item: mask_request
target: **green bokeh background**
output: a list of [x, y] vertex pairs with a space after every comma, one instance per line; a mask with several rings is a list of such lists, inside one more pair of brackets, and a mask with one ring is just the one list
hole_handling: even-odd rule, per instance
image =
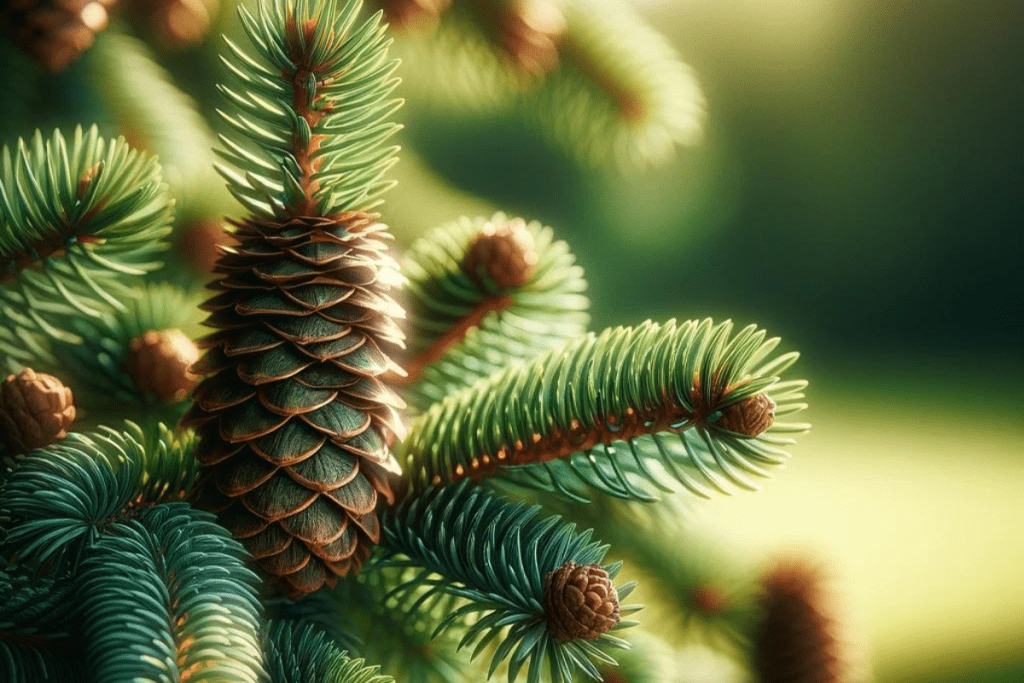
[[[764, 0], [675, 0], [644, 7], [694, 68], [709, 100], [705, 139], [669, 167], [627, 178], [611, 172], [578, 176], [571, 164], [509, 122], [410, 114], [408, 140], [417, 156], [463, 192], [555, 225], [587, 268], [596, 327], [654, 318], [707, 316], [761, 323], [803, 352], [814, 430], [794, 451], [794, 461], [759, 493], [715, 501], [700, 512], [700, 524], [739, 554], [763, 558], [791, 551], [814, 553], [831, 564], [850, 633], [851, 650], [862, 654], [875, 680], [891, 683], [1024, 681], [1024, 447], [1024, 274], [1024, 11], [1019, 2]], [[395, 202], [392, 224], [422, 221], [425, 195]], [[478, 202], [450, 195], [451, 207], [478, 208]], [[430, 219], [449, 208], [435, 200]]]

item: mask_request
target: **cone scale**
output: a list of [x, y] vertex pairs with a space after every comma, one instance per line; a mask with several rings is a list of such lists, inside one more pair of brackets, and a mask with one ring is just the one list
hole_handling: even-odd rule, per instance
[[403, 312], [387, 294], [390, 259], [383, 254], [385, 229], [372, 214], [351, 212], [335, 216], [284, 220], [252, 219], [238, 224], [239, 246], [225, 251], [214, 271], [219, 278], [209, 287], [219, 292], [204, 305], [210, 314], [206, 324], [218, 330], [201, 341], [207, 352], [193, 370], [211, 374], [198, 386], [186, 424], [196, 427], [202, 442], [197, 456], [206, 469], [198, 503], [215, 511], [254, 556], [259, 567], [278, 580], [285, 593], [293, 597], [309, 593], [359, 568], [380, 536], [377, 508], [394, 500], [390, 479], [400, 471], [389, 447], [401, 436], [400, 399], [381, 379], [387, 374], [402, 372], [388, 353], [401, 346], [402, 334], [393, 320]]

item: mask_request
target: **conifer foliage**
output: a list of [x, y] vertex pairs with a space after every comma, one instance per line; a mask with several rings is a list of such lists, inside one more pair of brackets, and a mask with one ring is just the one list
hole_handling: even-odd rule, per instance
[[[665, 497], [749, 489], [787, 459], [807, 383], [787, 377], [797, 353], [776, 353], [781, 341], [758, 328], [708, 320], [654, 323], [590, 332], [583, 271], [551, 227], [506, 214], [461, 219], [428, 232], [396, 259], [376, 209], [391, 185], [397, 63], [381, 15], [362, 15], [360, 1], [265, 0], [239, 12], [247, 45], [225, 40], [220, 174], [246, 214], [232, 217], [234, 243], [221, 248], [206, 297], [159, 263], [175, 204], [156, 159], [92, 129], [34, 137], [2, 152], [0, 179], [0, 352], [9, 375], [0, 398], [0, 675], [6, 681], [388, 683], [378, 669], [410, 683], [461, 683], [498, 675], [514, 681], [655, 680], [672, 666], [671, 646], [643, 632], [616, 675], [617, 653], [629, 651], [634, 582], [621, 579], [616, 553], [637, 560], [656, 540]], [[686, 560], [662, 546], [651, 571], [659, 584], [672, 584]], [[522, 58], [531, 37], [506, 21], [505, 49]], [[394, 3], [391, 12], [442, 14], [449, 3]], [[581, 25], [572, 21], [546, 40], [563, 45]], [[726, 613], [712, 597], [677, 606]], [[197, 340], [200, 308], [211, 332]], [[160, 148], [157, 134], [138, 138]]]

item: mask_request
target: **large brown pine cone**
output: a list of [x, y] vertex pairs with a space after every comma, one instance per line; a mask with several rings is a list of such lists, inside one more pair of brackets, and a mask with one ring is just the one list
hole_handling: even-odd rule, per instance
[[573, 562], [567, 562], [555, 571], [545, 575], [543, 601], [549, 632], [556, 641], [566, 641], [578, 639], [593, 639], [609, 631], [620, 619], [620, 608], [617, 592], [604, 569], [596, 564], [578, 565]]
[[477, 283], [481, 283], [481, 272], [485, 274], [501, 289], [510, 289], [522, 286], [528, 281], [536, 266], [538, 259], [532, 236], [522, 219], [514, 219], [498, 226], [489, 222], [472, 240], [468, 246], [462, 265], [464, 271]]
[[754, 638], [753, 664], [758, 683], [840, 683], [842, 674], [840, 647], [822, 585], [822, 574], [819, 569], [803, 562], [789, 562], [772, 569], [762, 579], [763, 595], [762, 599], [763, 617]]
[[116, 0], [10, 0], [0, 7], [0, 26], [13, 42], [53, 73], [62, 71], [92, 46], [96, 34], [104, 29], [108, 22], [108, 10]]
[[238, 225], [239, 246], [226, 251], [214, 271], [222, 277], [209, 287], [220, 292], [203, 305], [211, 314], [206, 324], [219, 330], [200, 342], [209, 350], [193, 370], [210, 374], [194, 392], [195, 403], [184, 422], [197, 428], [202, 440], [197, 456], [206, 469], [199, 504], [220, 512], [222, 521], [239, 537], [263, 570], [280, 579], [286, 592], [294, 597], [313, 591], [358, 568], [380, 536], [377, 506], [394, 500], [389, 478], [400, 470], [389, 449], [403, 429], [396, 409], [404, 404], [381, 380], [386, 374], [403, 372], [383, 349], [401, 347], [402, 334], [393, 319], [404, 314], [386, 293], [390, 286], [382, 276], [394, 264], [383, 254], [382, 227], [371, 214], [351, 213], [329, 218], [296, 218], [283, 223], [250, 221]]
[[23, 453], [48, 446], [65, 437], [75, 418], [76, 413], [71, 390], [54, 376], [36, 372], [26, 367], [16, 376], [10, 374], [0, 386], [0, 445], [10, 452]]

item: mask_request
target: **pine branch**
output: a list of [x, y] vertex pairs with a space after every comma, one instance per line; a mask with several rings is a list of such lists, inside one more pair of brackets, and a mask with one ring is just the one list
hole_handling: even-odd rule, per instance
[[[610, 583], [619, 565], [600, 566], [607, 547], [591, 541], [589, 532], [577, 534], [573, 525], [560, 524], [558, 518], [536, 519], [538, 509], [509, 504], [465, 483], [456, 486], [435, 488], [390, 510], [385, 517], [382, 545], [387, 552], [382, 561], [389, 566], [419, 568], [420, 572], [394, 592], [414, 591], [425, 585], [429, 587], [418, 599], [441, 591], [466, 599], [469, 603], [448, 614], [435, 633], [471, 615], [480, 615], [463, 636], [460, 646], [475, 644], [474, 655], [481, 653], [497, 636], [503, 636], [492, 657], [488, 676], [508, 659], [508, 681], [513, 682], [525, 665], [528, 683], [536, 683], [546, 663], [552, 682], [571, 681], [576, 669], [598, 679], [595, 662], [615, 663], [597, 646], [626, 647], [625, 642], [607, 633], [633, 624], [618, 618], [637, 609], [618, 605], [634, 587], [630, 584], [613, 589]], [[580, 579], [577, 569], [591, 572], [591, 582], [576, 588], [582, 592], [596, 591], [583, 606], [572, 608], [561, 601], [561, 581]]]
[[700, 137], [703, 121], [704, 99], [694, 75], [665, 38], [651, 28], [627, 3], [620, 0], [572, 0], [565, 9], [567, 28], [558, 48], [564, 65], [561, 79], [549, 79], [537, 95], [538, 106], [522, 109], [528, 113], [535, 113], [534, 121], [555, 143], [593, 166], [614, 162], [619, 168], [632, 169], [663, 163], [675, 155], [677, 146], [692, 144]]
[[[666, 162], [674, 156], [679, 146], [694, 144], [702, 135], [705, 101], [695, 77], [670, 44], [622, 0], [578, 0], [537, 3], [502, 0], [464, 0], [443, 15], [434, 30], [422, 36], [408, 36], [397, 42], [398, 53], [409, 67], [403, 71], [404, 87], [413, 103], [449, 115], [452, 110], [508, 114], [521, 119], [587, 166], [613, 166], [628, 171]], [[564, 28], [549, 19], [546, 31], [531, 28], [530, 5], [550, 4], [543, 14], [564, 14]]]
[[147, 449], [142, 430], [127, 422], [123, 432], [104, 427], [91, 434], [71, 433], [63, 440], [45, 449], [33, 452], [19, 464], [4, 486], [0, 500], [0, 513], [13, 521], [6, 541], [24, 557], [34, 556], [39, 565], [67, 553], [72, 558], [80, 558], [85, 548], [96, 542], [104, 527], [133, 506], [183, 499], [198, 476], [198, 467], [192, 456], [193, 442], [191, 436], [177, 436], [165, 428]]
[[704, 482], [727, 494], [729, 484], [756, 489], [746, 475], [768, 476], [762, 465], [779, 465], [788, 455], [777, 446], [793, 443], [788, 434], [807, 430], [807, 425], [774, 422], [806, 407], [798, 403], [805, 381], [780, 381], [780, 376], [799, 356], [794, 352], [767, 361], [779, 338], [765, 340], [765, 332], [749, 325], [729, 340], [732, 324], [707, 321], [610, 329], [545, 354], [525, 366], [511, 368], [443, 400], [414, 422], [400, 452], [407, 484], [417, 491], [437, 483], [468, 477], [477, 480], [496, 472], [523, 486], [555, 491], [582, 501], [588, 488], [613, 497], [654, 500], [651, 486], [668, 490], [665, 472], [696, 495], [707, 496]]
[[34, 683], [41, 680], [79, 681], [69, 658], [72, 649], [69, 636], [70, 624], [75, 615], [71, 595], [73, 586], [68, 577], [40, 576], [25, 566], [16, 564], [0, 554], [0, 655], [0, 678], [11, 683]]
[[262, 675], [255, 574], [245, 567], [245, 552], [208, 513], [196, 511], [183, 502], [163, 502], [182, 497], [195, 477], [195, 464], [184, 459], [189, 446], [165, 430], [152, 449], [145, 450], [141, 431], [129, 424], [127, 433], [104, 429], [90, 436], [72, 434], [55, 446], [34, 452], [19, 465], [4, 488], [0, 505], [12, 521], [6, 545], [18, 554], [19, 560], [37, 567], [65, 566], [74, 574], [76, 598], [83, 614], [78, 633], [83, 639], [90, 670], [98, 680], [144, 680], [178, 682], [258, 681]]
[[[432, 231], [413, 244], [402, 260], [402, 270], [409, 280], [406, 285], [410, 343], [406, 395], [410, 404], [421, 411], [455, 390], [583, 334], [588, 321], [585, 280], [565, 242], [554, 241], [552, 230], [535, 222], [527, 223], [498, 214], [489, 219], [465, 219]], [[502, 288], [485, 270], [489, 266], [507, 274], [511, 257], [507, 252], [493, 254], [486, 265], [471, 251], [489, 231], [511, 224], [529, 248], [529, 269], [522, 269], [520, 281]], [[474, 264], [481, 269], [479, 273], [469, 272]]]
[[365, 665], [362, 659], [350, 659], [330, 641], [326, 634], [311, 625], [304, 626], [288, 622], [272, 622], [268, 625], [265, 645], [270, 683], [392, 683], [393, 679], [376, 674], [378, 667]]
[[243, 7], [238, 9], [246, 33], [257, 52], [253, 58], [225, 37], [229, 53], [224, 59], [234, 84], [220, 88], [232, 106], [220, 116], [236, 135], [220, 137], [225, 149], [218, 151], [235, 169], [219, 165], [230, 190], [255, 217], [330, 216], [353, 210], [366, 211], [394, 184], [381, 178], [394, 162], [397, 148], [385, 143], [400, 127], [386, 120], [401, 103], [389, 97], [399, 81], [392, 76], [398, 61], [388, 60], [388, 45], [379, 14], [354, 28], [361, 2], [350, 0], [336, 11], [324, 13], [323, 7], [306, 1], [273, 0], [261, 4], [256, 17]]
[[163, 241], [169, 230], [173, 203], [161, 178], [157, 161], [130, 148], [122, 138], [110, 143], [100, 138], [95, 126], [87, 132], [79, 128], [68, 142], [58, 131], [46, 142], [38, 131], [29, 143], [20, 140], [16, 152], [4, 147], [0, 183], [0, 315], [6, 332], [0, 335], [0, 352], [14, 359], [25, 360], [44, 350], [38, 341], [39, 335], [71, 343], [80, 343], [82, 339], [67, 329], [67, 319], [84, 316], [99, 317], [106, 308], [123, 309], [129, 279], [146, 274], [160, 266], [155, 256], [167, 246]]

